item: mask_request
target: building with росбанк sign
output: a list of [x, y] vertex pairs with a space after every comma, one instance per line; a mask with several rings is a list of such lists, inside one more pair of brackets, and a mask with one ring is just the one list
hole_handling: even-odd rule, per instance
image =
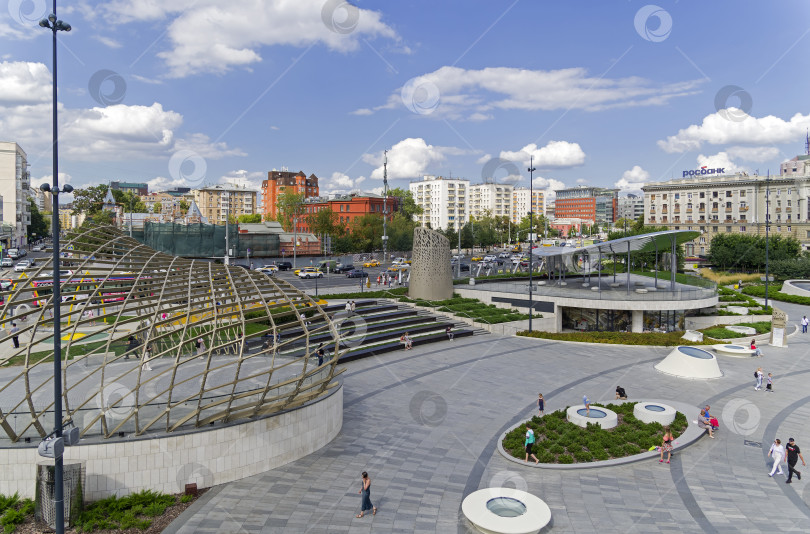
[[715, 175], [725, 175], [725, 168], [708, 168], [705, 166], [699, 169], [695, 170], [688, 170], [682, 171], [682, 177], [694, 176]]
[[[664, 226], [671, 230], [692, 230], [700, 232], [698, 237], [684, 244], [686, 257], [704, 256], [708, 254], [712, 238], [719, 233], [745, 233], [765, 236], [766, 211], [770, 216], [769, 233], [797, 239], [805, 250], [810, 250], [810, 158], [800, 158], [782, 165], [780, 175], [770, 177], [747, 173], [717, 174], [718, 169], [706, 169], [707, 173], [662, 182], [650, 183], [642, 187], [644, 194], [644, 221], [646, 225]], [[766, 209], [766, 189], [770, 189], [770, 206]]]

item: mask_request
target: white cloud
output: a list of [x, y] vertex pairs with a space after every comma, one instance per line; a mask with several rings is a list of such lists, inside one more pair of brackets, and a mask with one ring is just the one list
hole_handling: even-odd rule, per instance
[[696, 93], [698, 87], [704, 80], [660, 84], [638, 77], [617, 78], [589, 77], [585, 68], [570, 68], [546, 71], [503, 67], [494, 67], [474, 70], [446, 66], [409, 80], [405, 87], [407, 92], [400, 88], [391, 94], [386, 103], [372, 110], [403, 108], [421, 109], [420, 102], [405, 102], [402, 97], [416, 99], [421, 95], [431, 94], [431, 109], [424, 114], [470, 120], [483, 120], [492, 117], [491, 111], [497, 109], [539, 110], [580, 109], [591, 111], [620, 107], [663, 105], [671, 99]]
[[370, 115], [374, 113], [371, 109], [365, 108], [360, 108], [349, 113], [354, 115], [363, 116]]
[[534, 189], [541, 189], [545, 191], [545, 197], [549, 199], [556, 197], [556, 191], [562, 189], [566, 188], [566, 186], [563, 182], [556, 179], [537, 176], [534, 179], [532, 183]]
[[707, 115], [700, 125], [693, 124], [674, 135], [658, 141], [658, 147], [669, 153], [678, 153], [700, 149], [704, 142], [715, 145], [730, 144], [769, 145], [799, 141], [810, 127], [810, 115], [795, 114], [789, 121], [770, 115], [759, 118], [749, 116], [742, 121], [728, 120], [729, 114], [734, 115], [739, 111], [734, 108]]
[[220, 178], [219, 183], [226, 184], [232, 184], [261, 192], [261, 183], [267, 176], [265, 172], [259, 171], [235, 170], [227, 173]]
[[320, 186], [320, 190], [322, 195], [337, 194], [345, 194], [354, 191], [360, 190], [360, 184], [367, 179], [363, 176], [353, 179], [345, 173], [339, 172], [333, 172], [330, 178], [321, 181]]
[[140, 75], [132, 74], [132, 78], [143, 83], [158, 85], [163, 84], [162, 80], [148, 78]]
[[175, 146], [175, 150], [191, 150], [203, 157], [209, 159], [217, 159], [229, 156], [245, 156], [246, 154], [241, 149], [235, 148], [228, 148], [227, 144], [223, 142], [212, 143], [207, 135], [199, 133], [194, 133], [185, 138], [177, 139]]
[[733, 146], [726, 149], [729, 157], [742, 159], [748, 161], [763, 162], [777, 158], [781, 151], [775, 147], [751, 147]]
[[[453, 147], [446, 147], [429, 145], [421, 138], [407, 138], [395, 144], [388, 152], [388, 179], [407, 178], [417, 178], [429, 173], [431, 169], [445, 160], [447, 155], [458, 155], [470, 153], [469, 151]], [[364, 154], [362, 158], [364, 162], [376, 167], [369, 176], [373, 179], [383, 179], [383, 152], [372, 154]]]
[[519, 161], [527, 165], [530, 163], [530, 157], [533, 156], [533, 163], [537, 169], [565, 168], [583, 165], [585, 160], [585, 154], [578, 143], [572, 143], [565, 141], [550, 141], [543, 147], [539, 147], [533, 143], [527, 145], [517, 151], [501, 151], [500, 158], [511, 161]]
[[739, 166], [731, 160], [728, 153], [722, 151], [716, 154], [708, 156], [701, 154], [697, 156], [697, 162], [699, 167], [705, 166], [711, 168], [725, 168], [725, 174], [730, 174], [742, 171], [747, 170], [745, 167]]
[[98, 35], [96, 35], [93, 37], [101, 43], [109, 48], [116, 49], [121, 48], [123, 45], [119, 42], [111, 38]]
[[491, 154], [486, 153], [482, 156], [476, 160], [476, 164], [482, 165], [487, 163], [492, 157]]
[[364, 41], [380, 37], [399, 43], [398, 34], [383, 21], [381, 12], [360, 8], [343, 2], [319, 0], [271, 1], [253, 0], [234, 0], [224, 3], [219, 0], [116, 0], [102, 5], [105, 18], [110, 22], [119, 24], [131, 21], [162, 21], [168, 19], [167, 34], [172, 48], [157, 54], [167, 63], [170, 77], [181, 77], [208, 72], [221, 74], [234, 67], [245, 67], [263, 61], [260, 53], [262, 46], [283, 45], [304, 48], [319, 44], [336, 51], [347, 52], [357, 50]]
[[[30, 181], [31, 183], [31, 187], [37, 189], [44, 183], [49, 183], [47, 184], [52, 185], [53, 178], [53, 174], [49, 174], [38, 178], [32, 177]], [[72, 176], [68, 174], [59, 172], [59, 180], [60, 190], [62, 185], [67, 183], [71, 183], [72, 179]]]
[[147, 181], [149, 192], [154, 192], [163, 191], [177, 187], [187, 186], [185, 179], [175, 179], [159, 176]]
[[585, 184], [589, 181], [588, 180], [581, 178], [580, 178], [576, 180], [576, 183], [582, 185], [580, 184]]
[[615, 182], [614, 186], [624, 192], [636, 192], [641, 191], [641, 187], [649, 181], [650, 173], [638, 165], [634, 165], [631, 169], [624, 172], [621, 179]]
[[43, 63], [21, 62], [1, 62], [0, 67], [0, 107], [44, 103], [50, 103], [52, 98], [51, 91], [51, 75], [47, 67]]

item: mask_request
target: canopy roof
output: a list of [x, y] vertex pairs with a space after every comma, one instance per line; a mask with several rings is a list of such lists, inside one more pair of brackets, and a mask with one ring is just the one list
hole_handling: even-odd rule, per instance
[[605, 242], [579, 247], [540, 246], [532, 251], [535, 256], [550, 257], [580, 254], [596, 255], [601, 254], [605, 255], [624, 254], [628, 252], [665, 252], [670, 251], [673, 239], [677, 245], [692, 240], [699, 236], [701, 232], [686, 230], [669, 230], [625, 237]]

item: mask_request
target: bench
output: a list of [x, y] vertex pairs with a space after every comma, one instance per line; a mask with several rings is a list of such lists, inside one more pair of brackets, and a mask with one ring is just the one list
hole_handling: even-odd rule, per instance
[[648, 293], [648, 289], [642, 288], [639, 288], [635, 289], [635, 292], [639, 294], [644, 294]]
[[720, 345], [715, 345], [711, 348], [719, 355], [742, 358], [755, 356], [754, 355], [756, 351], [751, 349], [744, 345], [726, 344], [722, 344]]
[[608, 285], [612, 288], [617, 288], [622, 286], [622, 284], [618, 282], [613, 282]]

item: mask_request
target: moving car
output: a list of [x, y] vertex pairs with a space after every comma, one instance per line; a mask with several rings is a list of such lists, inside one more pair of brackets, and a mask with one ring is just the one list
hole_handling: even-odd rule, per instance
[[504, 259], [509, 258], [509, 253], [504, 251], [499, 254], [498, 255], [499, 258]]
[[292, 269], [292, 263], [288, 261], [282, 261], [275, 264], [277, 265], [279, 270], [282, 271], [286, 271]]
[[304, 279], [319, 278], [323, 278], [323, 274], [319, 269], [312, 267], [306, 268], [301, 270], [298, 274], [299, 278]]
[[366, 268], [372, 267], [376, 267], [380, 266], [380, 262], [376, 259], [372, 259], [363, 263], [363, 267]]
[[352, 264], [344, 264], [346, 265], [341, 264], [338, 268], [336, 268], [335, 272], [340, 273], [347, 273], [351, 271], [355, 270], [355, 266]]
[[13, 259], [17, 259], [22, 256], [21, 255], [19, 249], [13, 248], [7, 250], [7, 254], [9, 258]]
[[485, 255], [482, 261], [487, 262], [497, 262], [498, 258], [497, 256], [493, 254]]
[[30, 264], [28, 260], [20, 260], [14, 267], [14, 271], [17, 272], [23, 272], [27, 270], [30, 266]]
[[262, 272], [266, 274], [273, 274], [279, 271], [279, 267], [277, 265], [273, 264], [268, 264], [270, 265], [265, 265], [256, 269], [257, 271]]
[[362, 270], [356, 269], [354, 269], [346, 273], [347, 278], [366, 278], [369, 276], [368, 273]]
[[0, 262], [0, 267], [7, 268], [13, 267], [13, 259], [9, 257], [4, 257]]
[[388, 267], [387, 272], [407, 272], [409, 268], [409, 265], [405, 264], [401, 264], [397, 265], [392, 265]]
[[479, 255], [478, 255], [471, 257], [471, 261], [475, 262], [482, 261], [483, 259], [483, 257]]
[[[466, 271], [470, 271], [470, 266], [471, 265], [462, 263], [461, 265], [460, 263], [460, 268], [462, 272]], [[458, 264], [451, 264], [451, 268], [453, 273], [454, 273], [459, 269]]]
[[11, 289], [13, 286], [14, 281], [11, 279], [0, 279], [0, 290], [6, 291]]
[[32, 247], [32, 251], [37, 252], [39, 252], [43, 250], [43, 249], [42, 245], [36, 245]]

